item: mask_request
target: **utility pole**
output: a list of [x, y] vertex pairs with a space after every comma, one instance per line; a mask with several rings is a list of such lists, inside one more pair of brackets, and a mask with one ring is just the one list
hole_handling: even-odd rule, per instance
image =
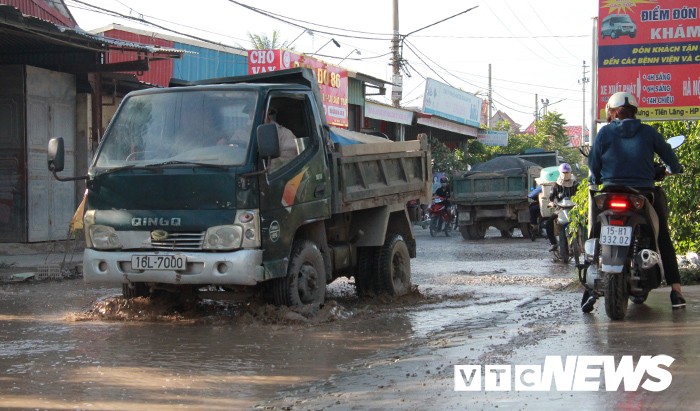
[[488, 71], [488, 109], [487, 128], [490, 128], [491, 124], [492, 110], [492, 87], [491, 78], [492, 80], [491, 73], [491, 65], [489, 62]]
[[586, 85], [590, 80], [590, 79], [586, 77], [587, 72], [586, 71], [587, 66], [585, 60], [583, 62], [583, 75], [579, 82], [582, 86], [583, 98], [583, 111], [581, 135], [581, 140], [580, 145], [583, 145], [585, 138], [586, 116]]
[[538, 104], [539, 104], [538, 96], [539, 95], [535, 94], [535, 111], [534, 115], [535, 119], [534, 126], [534, 130], [535, 134], [537, 130], [537, 122], [539, 119], [539, 108]]
[[402, 77], [400, 73], [400, 65], [401, 59], [399, 45], [400, 40], [399, 29], [399, 23], [398, 0], [393, 0], [393, 27], [392, 50], [392, 81], [393, 85], [392, 90], [392, 105], [395, 107], [400, 107], [400, 102], [402, 98]]

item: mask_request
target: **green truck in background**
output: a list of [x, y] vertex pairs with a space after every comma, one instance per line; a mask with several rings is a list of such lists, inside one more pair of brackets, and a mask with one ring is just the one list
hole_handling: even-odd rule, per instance
[[[280, 305], [320, 304], [324, 301], [326, 284], [341, 276], [353, 277], [359, 294], [387, 293], [398, 296], [410, 291], [410, 259], [416, 256], [416, 244], [405, 203], [418, 197], [427, 202], [430, 190], [430, 155], [426, 141], [394, 142], [328, 126], [317, 81], [312, 70], [300, 68], [257, 75], [198, 81], [178, 87], [131, 92], [123, 101], [105, 133], [88, 172], [84, 222], [86, 242], [82, 268], [85, 282], [121, 285], [125, 297], [147, 296], [155, 290], [191, 295], [207, 285], [228, 291], [262, 285], [273, 302]], [[55, 174], [63, 169], [63, 147], [61, 138], [49, 141], [48, 165]], [[297, 147], [293, 157], [282, 162], [279, 136], [291, 130]], [[265, 123], [270, 108], [276, 109], [278, 125]]]
[[484, 238], [488, 228], [492, 226], [499, 230], [503, 237], [511, 237], [517, 227], [525, 238], [529, 238], [530, 234], [529, 200], [527, 196], [531, 189], [536, 186], [535, 178], [538, 178], [543, 167], [560, 164], [558, 152], [551, 152], [537, 152], [500, 156], [481, 164], [476, 165], [462, 176], [453, 178], [451, 203], [457, 208], [457, 222], [459, 230], [465, 240], [479, 240]]

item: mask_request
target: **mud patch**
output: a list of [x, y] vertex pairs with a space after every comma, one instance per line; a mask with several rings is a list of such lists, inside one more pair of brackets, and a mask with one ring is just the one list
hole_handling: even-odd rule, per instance
[[277, 324], [320, 324], [353, 317], [352, 312], [334, 301], [328, 301], [321, 306], [311, 305], [296, 307], [277, 307], [272, 305], [251, 303], [239, 304], [204, 299], [184, 302], [173, 299], [141, 297], [127, 299], [120, 296], [113, 296], [94, 302], [91, 308], [82, 313], [71, 313], [66, 316], [66, 321], [109, 321], [142, 322], [206, 323]]

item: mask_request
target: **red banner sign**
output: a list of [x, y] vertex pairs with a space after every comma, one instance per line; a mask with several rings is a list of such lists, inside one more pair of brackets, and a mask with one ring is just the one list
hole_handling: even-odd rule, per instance
[[298, 67], [312, 68], [316, 76], [323, 100], [323, 106], [327, 121], [330, 125], [348, 128], [348, 80], [347, 71], [339, 67], [290, 50], [248, 50], [248, 74], [255, 74]]
[[619, 91], [626, 91], [636, 95], [640, 105], [638, 117], [645, 120], [683, 120], [700, 119], [700, 26], [698, 1], [682, 0], [600, 0], [598, 36], [598, 97], [597, 106], [599, 120], [605, 121], [605, 106], [610, 96]]

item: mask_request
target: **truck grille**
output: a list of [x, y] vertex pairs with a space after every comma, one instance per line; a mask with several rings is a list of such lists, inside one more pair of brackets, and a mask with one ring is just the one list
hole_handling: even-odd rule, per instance
[[166, 250], [201, 250], [203, 243], [205, 234], [204, 232], [192, 233], [181, 232], [179, 233], [170, 233], [167, 239], [159, 241], [152, 240], [151, 243], [153, 249]]

